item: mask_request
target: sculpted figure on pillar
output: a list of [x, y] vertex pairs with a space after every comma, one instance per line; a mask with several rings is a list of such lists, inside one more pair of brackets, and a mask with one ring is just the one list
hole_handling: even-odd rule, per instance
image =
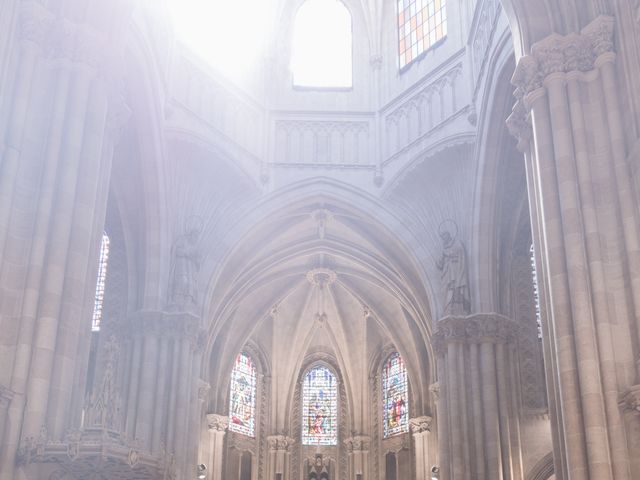
[[187, 219], [185, 227], [185, 233], [179, 236], [174, 243], [172, 247], [172, 261], [170, 273], [169, 295], [170, 301], [170, 305], [182, 306], [195, 305], [197, 302], [197, 276], [200, 264], [200, 254], [197, 247], [197, 243], [203, 228], [203, 222], [201, 218], [196, 216], [192, 216]]
[[467, 315], [470, 311], [470, 305], [466, 251], [458, 236], [458, 226], [453, 220], [444, 220], [439, 227], [439, 235], [442, 241], [443, 251], [436, 263], [437, 268], [441, 273], [441, 296], [443, 308], [443, 316], [454, 315]]

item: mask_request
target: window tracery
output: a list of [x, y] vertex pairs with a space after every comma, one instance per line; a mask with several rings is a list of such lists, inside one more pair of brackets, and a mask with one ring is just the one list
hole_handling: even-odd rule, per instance
[[338, 389], [336, 376], [326, 366], [316, 366], [308, 371], [304, 377], [302, 389], [302, 445], [337, 445], [338, 405]]
[[231, 374], [230, 391], [229, 422], [229, 430], [251, 437], [255, 437], [255, 426], [257, 373], [255, 364], [250, 356], [244, 353], [240, 353], [237, 357]]
[[397, 0], [398, 39], [399, 43], [399, 64], [401, 70], [415, 60], [445, 37], [447, 33], [446, 10], [446, 0]]
[[409, 428], [408, 387], [408, 377], [406, 367], [400, 354], [395, 352], [388, 359], [385, 363], [382, 370], [383, 421], [383, 433], [385, 438], [398, 434], [408, 432]]

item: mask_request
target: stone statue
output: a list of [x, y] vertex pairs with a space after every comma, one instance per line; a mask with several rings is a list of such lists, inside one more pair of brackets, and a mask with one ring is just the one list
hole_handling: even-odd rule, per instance
[[466, 251], [458, 236], [458, 229], [456, 223], [451, 220], [446, 220], [441, 223], [438, 232], [443, 244], [443, 251], [441, 257], [437, 260], [436, 265], [441, 274], [441, 296], [443, 307], [443, 316], [452, 315], [466, 315], [470, 313], [470, 303]]
[[195, 305], [197, 302], [197, 276], [200, 264], [200, 254], [196, 246], [203, 228], [203, 223], [201, 218], [196, 216], [191, 216], [186, 220], [185, 229], [185, 233], [177, 238], [172, 247], [172, 262], [170, 274], [169, 294], [170, 304], [181, 306]]

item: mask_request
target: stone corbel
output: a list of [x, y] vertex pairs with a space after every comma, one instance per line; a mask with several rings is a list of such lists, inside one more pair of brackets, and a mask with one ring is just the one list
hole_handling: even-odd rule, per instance
[[371, 441], [371, 437], [359, 435], [347, 438], [344, 443], [346, 444], [348, 453], [367, 451], [369, 450]]

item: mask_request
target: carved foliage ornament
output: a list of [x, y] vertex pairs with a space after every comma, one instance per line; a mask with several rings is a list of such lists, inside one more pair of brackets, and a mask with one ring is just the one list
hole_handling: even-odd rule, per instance
[[267, 441], [269, 449], [275, 451], [289, 451], [290, 447], [292, 447], [295, 441], [290, 437], [283, 435], [275, 435], [267, 437]]
[[518, 332], [517, 324], [506, 317], [495, 314], [490, 315], [482, 314], [465, 317], [447, 317], [438, 322], [437, 329], [432, 341], [437, 352], [442, 355], [446, 352], [447, 344], [453, 342], [470, 344], [490, 342], [491, 343], [511, 343], [517, 338]]
[[532, 46], [530, 55], [523, 56], [518, 63], [511, 82], [517, 88], [514, 94], [517, 99], [517, 103], [507, 123], [510, 133], [519, 140], [519, 147], [521, 151], [530, 137], [530, 126], [529, 109], [523, 104], [526, 95], [542, 87], [544, 81], [549, 75], [576, 71], [581, 72], [586, 72], [594, 69], [598, 58], [613, 51], [614, 44], [613, 40], [614, 18], [609, 16], [600, 16], [588, 25], [579, 33], [574, 33], [564, 36], [554, 33]]
[[371, 438], [367, 436], [353, 436], [355, 437], [350, 437], [346, 439], [344, 443], [346, 444], [348, 453], [351, 453], [355, 451], [368, 451], [371, 443]]
[[208, 429], [214, 431], [223, 432], [227, 429], [229, 424], [229, 420], [228, 416], [224, 415], [214, 414], [208, 414], [206, 417]]
[[415, 434], [431, 431], [432, 417], [428, 416], [422, 416], [420, 417], [413, 418], [409, 420], [409, 422], [411, 431]]

